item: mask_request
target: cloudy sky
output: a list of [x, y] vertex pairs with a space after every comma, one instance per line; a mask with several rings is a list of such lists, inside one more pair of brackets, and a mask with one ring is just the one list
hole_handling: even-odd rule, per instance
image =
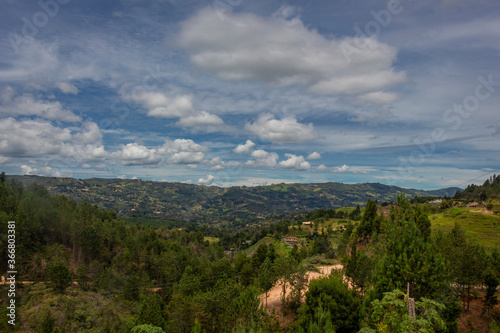
[[[487, 173], [500, 172], [500, 5], [497, 0], [358, 0], [354, 1], [196, 0], [85, 0], [0, 0], [0, 169], [8, 174], [27, 174], [53, 176], [127, 178], [219, 185], [259, 185], [284, 182], [373, 182], [425, 189], [461, 185]], [[476, 179], [482, 184], [486, 176]]]

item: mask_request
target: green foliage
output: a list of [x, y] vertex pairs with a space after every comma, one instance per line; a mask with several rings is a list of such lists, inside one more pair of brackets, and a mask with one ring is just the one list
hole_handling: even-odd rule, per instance
[[138, 277], [134, 274], [131, 275], [125, 278], [125, 283], [124, 288], [122, 293], [124, 298], [127, 300], [131, 301], [135, 301], [139, 299], [139, 290], [140, 282]]
[[49, 310], [46, 310], [43, 315], [39, 324], [37, 331], [37, 333], [52, 333], [54, 329], [55, 318], [52, 316]]
[[[228, 327], [233, 328], [239, 325], [242, 327], [259, 328], [259, 329], [264, 327], [265, 320], [260, 309], [260, 301], [258, 298], [258, 291], [254, 288], [250, 287], [243, 290], [239, 296], [233, 299], [229, 307], [229, 313], [233, 319]], [[232, 327], [232, 323], [237, 323]]]
[[351, 278], [352, 284], [361, 290], [364, 290], [370, 282], [372, 275], [374, 263], [370, 257], [364, 253], [358, 254], [357, 251], [353, 251], [353, 254], [348, 258], [346, 266], [346, 275]]
[[481, 282], [483, 273], [486, 266], [486, 255], [483, 248], [476, 244], [467, 242], [464, 247], [457, 249], [457, 256], [460, 261], [452, 264], [455, 268], [455, 274], [457, 281], [457, 283], [465, 287], [466, 291], [462, 295], [467, 304], [467, 310], [469, 310], [470, 301], [472, 297], [471, 290], [473, 286]]
[[298, 332], [301, 333], [335, 333], [335, 329], [332, 323], [331, 317], [331, 313], [329, 311], [325, 311], [321, 306], [315, 310], [315, 320], [310, 321], [306, 329], [299, 327]]
[[496, 295], [498, 285], [500, 284], [499, 280], [493, 272], [488, 272], [484, 277], [484, 283], [486, 286], [486, 291], [485, 296], [483, 301], [486, 312], [489, 313], [498, 303], [498, 299]]
[[342, 234], [337, 250], [340, 256], [341, 256], [345, 255], [349, 245], [350, 238], [354, 230], [354, 225], [350, 222], [346, 225], [346, 229], [342, 232]]
[[268, 256], [268, 247], [266, 244], [262, 243], [262, 245], [261, 243], [252, 257], [252, 262], [255, 269], [258, 269]]
[[431, 234], [431, 224], [430, 220], [427, 215], [428, 214], [423, 213], [418, 216], [416, 223], [422, 235], [426, 241], [428, 240]]
[[408, 296], [401, 291], [397, 289], [390, 292], [386, 292], [381, 300], [374, 300], [371, 305], [371, 314], [369, 318], [369, 323], [371, 328], [366, 327], [361, 330], [360, 333], [383, 332], [434, 332], [437, 330], [445, 330], [446, 324], [440, 316], [439, 311], [444, 309], [444, 305], [438, 302], [423, 297], [420, 301], [415, 302], [415, 307], [417, 315], [414, 317], [410, 316], [407, 306]]
[[386, 240], [384, 246], [384, 254], [375, 269], [374, 276], [374, 287], [373, 291], [375, 298], [381, 298], [383, 293], [396, 289], [402, 289], [406, 287], [407, 283], [411, 283], [412, 294], [417, 298], [427, 295], [435, 295], [449, 289], [449, 277], [446, 263], [442, 255], [432, 250], [431, 244], [427, 243], [421, 235], [412, 215], [411, 207], [406, 207], [397, 212], [394, 212], [394, 219], [388, 222], [387, 229]]
[[442, 210], [447, 209], [451, 207], [449, 202], [446, 200], [444, 200], [440, 203], [439, 208], [440, 209]]
[[293, 274], [297, 272], [298, 264], [292, 256], [282, 256], [278, 257], [274, 264], [274, 270], [278, 279], [281, 280], [282, 287], [281, 298], [283, 308], [286, 308], [286, 301], [287, 289], [290, 285], [290, 282], [292, 278]]
[[[24, 188], [13, 182], [0, 183], [0, 225], [5, 229], [9, 220], [16, 220], [16, 236], [23, 240], [19, 245], [19, 266], [27, 268], [19, 280], [45, 280], [51, 283], [26, 286], [19, 291], [24, 302], [19, 302], [19, 312], [23, 331], [36, 331], [42, 318], [43, 311], [49, 309], [60, 330], [64, 332], [92, 331], [129, 332], [134, 326], [143, 324], [189, 332], [198, 320], [204, 332], [219, 332], [222, 326], [234, 331], [238, 323], [261, 322], [264, 315], [259, 309], [258, 291], [252, 287], [246, 287], [237, 283], [238, 275], [242, 280], [248, 276], [251, 283], [256, 274], [251, 260], [243, 255], [233, 267], [232, 261], [224, 256], [223, 241], [213, 244], [204, 241], [204, 234], [199, 231], [160, 228], [156, 230], [148, 226], [130, 225], [116, 219], [116, 212], [102, 210], [86, 201], [78, 203], [61, 196], [52, 196], [42, 187], [35, 185]], [[71, 298], [61, 294], [73, 280], [67, 262], [74, 267], [78, 287], [71, 288]], [[273, 247], [265, 245], [265, 259], [272, 260], [276, 255]], [[0, 251], [5, 255], [5, 246], [1, 246]], [[0, 330], [9, 329], [0, 324]]]
[[59, 293], [63, 293], [66, 289], [66, 288], [70, 286], [72, 281], [72, 275], [66, 263], [61, 261], [51, 263], [47, 269], [47, 278], [51, 281], [51, 285], [55, 291]]
[[81, 232], [81, 236], [80, 240], [84, 257], [86, 261], [94, 260], [100, 253], [100, 240], [96, 230], [94, 226], [85, 226]]
[[288, 282], [290, 286], [290, 292], [286, 299], [286, 306], [294, 311], [299, 308], [305, 292], [307, 288], [308, 279], [307, 275], [307, 271], [306, 267], [302, 265], [298, 265], [295, 270], [292, 274], [288, 276]]
[[268, 256], [261, 265], [259, 269], [258, 276], [258, 283], [260, 288], [265, 292], [266, 302], [266, 309], [267, 307], [267, 303], [268, 291], [272, 288], [276, 281], [276, 275], [273, 268], [271, 260]]
[[[226, 222], [228, 228], [234, 230], [238, 224], [260, 221], [259, 217], [270, 217], [277, 216], [293, 211], [307, 211], [314, 207], [322, 208], [327, 212], [331, 207], [333, 197], [338, 208], [352, 206], [372, 200], [385, 201], [393, 201], [397, 188], [376, 183], [358, 184], [327, 183], [323, 184], [295, 184], [249, 187], [220, 188], [213, 186], [201, 186], [190, 184], [145, 181], [130, 179], [88, 179], [82, 180], [27, 176], [7, 176], [8, 179], [14, 178], [27, 183], [37, 182], [51, 189], [52, 193], [65, 195], [80, 203], [86, 199], [92, 204], [98, 204], [105, 209], [111, 209], [119, 215], [132, 218], [131, 223], [152, 224], [158, 227], [168, 224], [169, 228], [180, 227], [199, 222], [208, 224]], [[429, 191], [407, 190], [411, 196], [434, 196], [453, 195], [457, 189], [439, 191]], [[351, 216], [355, 221], [361, 219], [361, 209], [356, 209]]]
[[366, 237], [371, 236], [372, 233], [376, 232], [380, 232], [380, 222], [379, 218], [377, 214], [377, 205], [375, 201], [368, 200], [366, 207], [360, 223], [358, 227], [358, 237]]
[[359, 205], [358, 203], [355, 209], [349, 216], [349, 218], [355, 221], [359, 221], [361, 218], [361, 210]]
[[[49, 310], [57, 325], [54, 331], [75, 332], [83, 331], [128, 332], [135, 326], [143, 324], [145, 329], [159, 328], [177, 332], [233, 332], [238, 329], [268, 332], [277, 331], [276, 323], [260, 309], [258, 283], [264, 290], [269, 271], [276, 270], [282, 282], [282, 291], [289, 291], [283, 299], [285, 312], [298, 307], [305, 291], [305, 268], [298, 263], [310, 252], [318, 254], [318, 258], [310, 258], [308, 262], [321, 262], [340, 240], [339, 253], [345, 253], [354, 228], [351, 223], [343, 233], [312, 235], [308, 246], [283, 251], [273, 236], [258, 241], [265, 235], [291, 234], [288, 221], [232, 234], [218, 228], [193, 227], [193, 223], [182, 224], [182, 230], [163, 227], [156, 229], [144, 224], [132, 225], [117, 219], [116, 212], [101, 209], [87, 200], [76, 202], [62, 196], [52, 196], [40, 185], [23, 187], [14, 181], [0, 182], [0, 224], [3, 229], [9, 220], [16, 220], [16, 234], [24, 241], [19, 244], [19, 265], [26, 268], [20, 279], [47, 280], [50, 284], [25, 285], [20, 291], [23, 300], [19, 307], [22, 331], [36, 331], [45, 311]], [[355, 284], [369, 288], [371, 263], [383, 261], [386, 250], [395, 258], [389, 271], [393, 280], [406, 275], [405, 264], [413, 274], [421, 274], [431, 286], [437, 285], [426, 273], [432, 274], [437, 263], [435, 246], [427, 253], [428, 247], [419, 245], [423, 237], [408, 241], [414, 235], [419, 235], [414, 218], [424, 211], [412, 212], [402, 199], [398, 203], [407, 210], [393, 211], [388, 229], [370, 226], [371, 234], [379, 233], [377, 240], [365, 245], [369, 248], [357, 254], [353, 247], [352, 260], [346, 267]], [[301, 321], [302, 329], [330, 329], [334, 325], [340, 330], [358, 325], [360, 302], [356, 292], [339, 285], [315, 294], [320, 301], [310, 305], [310, 314]], [[122, 181], [113, 183], [112, 190], [120, 193], [118, 202], [134, 202], [144, 208], [155, 202], [154, 196], [145, 204], [141, 198], [155, 185], [150, 182]], [[316, 214], [317, 221], [324, 220], [322, 227], [332, 227], [330, 218], [354, 214], [364, 222], [377, 222], [368, 216], [376, 216], [376, 204], [370, 203], [362, 217], [360, 208], [319, 210]], [[238, 199], [239, 189], [221, 189], [222, 193], [241, 203], [263, 199], [267, 190], [246, 192], [247, 197]], [[88, 193], [107, 191], [108, 180], [77, 181], [74, 188], [92, 188]], [[165, 185], [165, 190], [171, 197], [187, 195], [189, 187]], [[201, 221], [219, 216], [208, 204], [197, 210]], [[453, 307], [440, 298], [447, 307], [442, 310], [443, 318], [456, 318]], [[253, 257], [246, 256], [250, 252], [235, 254], [250, 243], [257, 244]], [[78, 285], [61, 295], [73, 279], [67, 263], [71, 263]], [[413, 222], [407, 236], [399, 230], [393, 235], [395, 227], [406, 228], [406, 220]], [[220, 239], [218, 243], [205, 242], [205, 231]], [[494, 250], [489, 258], [491, 269], [500, 258]], [[284, 194], [301, 197], [292, 184]], [[128, 186], [136, 186], [144, 193], [134, 197]], [[74, 181], [62, 179], [55, 184], [55, 188], [66, 186]], [[225, 257], [224, 248], [235, 247], [230, 256]], [[403, 246], [390, 245], [400, 236]], [[282, 198], [272, 198], [264, 204], [274, 204]], [[5, 255], [5, 244], [0, 237], [0, 250]], [[423, 260], [413, 254], [424, 251]], [[432, 288], [425, 288], [422, 293], [434, 292]], [[343, 284], [342, 278], [337, 275], [338, 283]], [[416, 282], [412, 287], [412, 295], [416, 290]], [[53, 286], [56, 293], [46, 286]], [[213, 188], [213, 194], [220, 190]]]
[[306, 293], [306, 299], [304, 304], [299, 310], [300, 315], [299, 322], [303, 329], [308, 330], [310, 323], [318, 322], [318, 316], [321, 316], [320, 312], [326, 311], [330, 314], [331, 323], [337, 332], [356, 332], [359, 328], [359, 322], [360, 300], [357, 296], [356, 291], [350, 289], [343, 279], [342, 275], [333, 273], [327, 278], [318, 279], [310, 281], [309, 289]]
[[43, 320], [44, 315], [49, 311], [51, 315], [55, 320], [54, 328], [53, 332], [101, 332], [129, 332], [134, 325], [134, 317], [138, 311], [138, 306], [129, 302], [123, 302], [119, 299], [96, 293], [73, 290], [67, 295], [55, 294], [44, 284], [34, 284], [30, 285], [24, 285], [22, 290], [20, 290], [23, 302], [18, 313], [21, 317], [19, 328], [24, 332], [33, 332], [37, 330]]
[[166, 321], [162, 314], [163, 312], [162, 306], [163, 304], [161, 297], [157, 294], [153, 294], [148, 296], [143, 300], [137, 320], [138, 325], [142, 324], [146, 324], [163, 328], [166, 327]]
[[134, 327], [131, 329], [131, 333], [165, 333], [165, 331], [160, 327], [158, 327], [146, 324], [142, 324], [144, 325], [139, 325]]
[[500, 333], [500, 324], [495, 321], [492, 321], [490, 324], [490, 328], [489, 333]]
[[446, 258], [450, 264], [451, 273], [455, 281], [460, 287], [460, 293], [463, 300], [463, 307], [468, 310], [471, 297], [471, 290], [474, 285], [482, 282], [483, 272], [487, 267], [488, 263], [488, 257], [482, 247], [468, 240], [463, 230], [457, 222], [451, 232], [445, 236], [436, 237], [436, 247]]
[[491, 267], [492, 271], [496, 273], [497, 278], [500, 278], [500, 251], [498, 248], [494, 248], [491, 252], [489, 258], [489, 266]]
[[488, 179], [483, 183], [484, 184], [479, 186], [474, 184], [468, 185], [464, 191], [460, 193], [460, 196], [456, 199], [480, 200], [485, 201], [489, 197], [500, 194], [500, 175], [493, 175]]
[[440, 230], [446, 232], [451, 232], [455, 224], [460, 225], [467, 237], [479, 244], [486, 247], [494, 248], [498, 248], [498, 235], [500, 232], [500, 216], [496, 215], [484, 214], [480, 212], [473, 212], [467, 208], [455, 207], [446, 210], [440, 213], [431, 215], [432, 227], [434, 233]]
[[195, 317], [195, 321], [198, 319], [203, 329], [209, 332], [216, 332], [220, 326], [229, 328], [235, 326], [238, 319], [239, 312], [235, 308], [233, 305], [241, 297], [244, 287], [234, 280], [221, 280], [211, 289], [201, 294], [195, 295], [194, 302], [201, 305], [201, 309], [195, 309], [192, 305], [188, 311], [197, 311], [199, 318]]
[[329, 239], [328, 234], [324, 233], [320, 234], [316, 234], [312, 243], [310, 254], [310, 255], [323, 254], [324, 254], [326, 258], [334, 258], [335, 256], [335, 251]]

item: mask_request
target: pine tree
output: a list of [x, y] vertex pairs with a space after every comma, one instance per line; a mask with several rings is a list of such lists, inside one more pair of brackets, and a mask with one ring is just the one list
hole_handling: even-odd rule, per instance
[[162, 301], [161, 297], [157, 294], [153, 294], [148, 296], [143, 300], [137, 320], [137, 324], [147, 324], [163, 328], [167, 325], [164, 317], [162, 315]]
[[320, 317], [323, 310], [329, 312], [332, 325], [337, 333], [348, 332], [356, 332], [359, 330], [360, 308], [360, 301], [355, 290], [349, 288], [348, 284], [344, 280], [341, 273], [334, 272], [327, 278], [318, 279], [310, 281], [309, 289], [306, 293], [306, 299], [304, 304], [299, 310], [300, 315], [299, 323], [304, 329], [308, 329], [311, 323], [318, 323]]
[[358, 254], [354, 245], [352, 253], [350, 258], [349, 256], [346, 266], [346, 275], [351, 278], [352, 283], [358, 288], [363, 291], [368, 284], [371, 278], [373, 267], [373, 263], [371, 258], [364, 253]]
[[420, 230], [422, 236], [423, 236], [426, 241], [429, 239], [431, 232], [431, 223], [426, 213], [421, 213], [418, 217], [416, 221], [417, 225]]
[[315, 321], [310, 321], [308, 326], [306, 330], [300, 326], [297, 332], [302, 333], [336, 333], [332, 323], [331, 317], [331, 313], [329, 311], [325, 311], [321, 306], [316, 309], [315, 314]]
[[358, 228], [358, 235], [361, 237], [365, 237], [369, 236], [374, 232], [380, 232], [380, 227], [377, 213], [377, 205], [375, 201], [368, 200], [365, 210]]
[[48, 267], [47, 272], [47, 276], [49, 280], [50, 280], [55, 291], [59, 293], [63, 293], [71, 284], [72, 278], [71, 272], [68, 267], [66, 263], [59, 261], [54, 263], [53, 263]]
[[274, 265], [274, 269], [276, 273], [276, 277], [281, 280], [282, 286], [281, 300], [284, 307], [286, 302], [287, 288], [289, 285], [290, 276], [296, 272], [297, 268], [297, 262], [290, 256], [281, 256], [276, 259]]
[[37, 331], [39, 333], [52, 333], [54, 329], [55, 319], [51, 314], [49, 310], [46, 310], [43, 315], [39, 324]]
[[258, 276], [258, 281], [260, 288], [264, 289], [266, 300], [266, 309], [267, 307], [267, 299], [269, 290], [272, 288], [276, 280], [274, 271], [271, 260], [268, 256], [262, 264], [259, 269]]
[[262, 243], [263, 244], [260, 244], [256, 251], [253, 255], [252, 258], [252, 262], [255, 269], [257, 270], [267, 257], [269, 248], [266, 244]]
[[490, 312], [498, 303], [498, 299], [496, 295], [498, 284], [499, 286], [499, 281], [498, 279], [493, 272], [489, 272], [485, 275], [484, 279], [484, 283], [487, 287], [485, 297], [483, 301], [485, 309], [483, 312], [491, 313]]
[[383, 293], [396, 289], [405, 289], [407, 284], [410, 283], [414, 297], [419, 298], [425, 295], [437, 294], [444, 290], [449, 289], [449, 279], [447, 266], [444, 259], [440, 254], [433, 251], [430, 244], [425, 242], [415, 222], [411, 206], [402, 199], [399, 208], [391, 212], [393, 219], [387, 224], [387, 236], [385, 246], [385, 253], [376, 268], [374, 278], [374, 297], [380, 299]]
[[478, 245], [473, 243], [468, 240], [463, 230], [457, 222], [454, 227], [447, 236], [440, 249], [450, 263], [450, 269], [455, 281], [461, 288], [461, 293], [463, 308], [468, 311], [471, 295], [472, 286], [481, 282], [482, 277], [482, 273], [486, 267], [487, 263], [487, 256], [483, 248]]

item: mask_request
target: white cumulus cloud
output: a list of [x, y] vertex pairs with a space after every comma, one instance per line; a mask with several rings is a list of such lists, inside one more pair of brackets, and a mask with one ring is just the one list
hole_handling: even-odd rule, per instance
[[64, 109], [60, 102], [56, 101], [44, 101], [33, 96], [32, 94], [26, 93], [22, 95], [14, 97], [14, 93], [11, 87], [6, 87], [0, 94], [3, 103], [0, 107], [0, 114], [14, 116], [35, 116], [50, 120], [57, 120], [67, 122], [80, 122], [82, 119], [71, 111]]
[[347, 165], [345, 164], [340, 167], [333, 167], [331, 170], [331, 172], [336, 173], [342, 173], [346, 172], [351, 168]]
[[56, 87], [60, 89], [61, 91], [62, 92], [66, 94], [78, 94], [79, 91], [77, 87], [70, 83], [66, 82], [58, 82], [56, 85]]
[[197, 182], [198, 184], [211, 185], [213, 182], [215, 178], [213, 175], [209, 175], [205, 178], [199, 178]]
[[201, 111], [194, 114], [180, 119], [177, 124], [184, 127], [189, 127], [210, 126], [216, 126], [224, 124], [224, 121], [220, 117], [205, 111]]
[[302, 171], [311, 169], [311, 166], [309, 162], [305, 160], [306, 159], [302, 156], [296, 156], [296, 155], [288, 153], [284, 155], [289, 159], [279, 162], [279, 165], [281, 168], [290, 169]]
[[142, 105], [148, 109], [148, 116], [160, 118], [180, 118], [191, 115], [194, 113], [191, 95], [183, 95], [172, 97], [168, 97], [164, 94], [159, 92], [143, 92], [139, 94], [131, 94], [128, 98], [137, 103]]
[[250, 166], [263, 167], [274, 167], [277, 165], [277, 161], [279, 157], [277, 153], [273, 152], [269, 152], [262, 150], [256, 150], [251, 153], [252, 158], [253, 156], [255, 160], [250, 160], [245, 163]]
[[122, 165], [157, 165], [161, 162], [161, 158], [158, 156], [158, 152], [155, 148], [150, 149], [142, 145], [135, 143], [130, 143], [122, 146], [122, 150], [115, 154], [114, 156], [122, 160]]
[[18, 121], [10, 117], [4, 119], [0, 119], [0, 155], [8, 157], [37, 157], [45, 155], [55, 155], [60, 153], [65, 143], [71, 143], [72, 139], [71, 130], [57, 127], [46, 121], [40, 119], [36, 120], [22, 120]]
[[178, 152], [173, 154], [168, 158], [168, 162], [174, 164], [193, 164], [201, 162], [204, 158], [204, 154], [201, 152]]
[[313, 152], [307, 156], [307, 159], [311, 160], [320, 159], [321, 159], [321, 155], [317, 152]]
[[163, 155], [169, 155], [167, 162], [175, 164], [196, 164], [202, 162], [204, 159], [204, 152], [208, 150], [208, 148], [204, 146], [197, 144], [193, 140], [189, 139], [177, 139], [173, 141], [169, 140], [168, 139], [165, 143], [159, 150], [159, 153]]
[[208, 150], [208, 148], [199, 144], [195, 143], [192, 139], [176, 139], [174, 140], [167, 140], [164, 144], [159, 150], [161, 154], [170, 154], [180, 152], [204, 152]]
[[236, 147], [233, 150], [234, 153], [243, 154], [243, 153], [247, 154], [251, 152], [255, 146], [255, 143], [250, 140], [247, 140], [245, 144], [240, 144]]
[[345, 164], [339, 167], [328, 167], [322, 164], [315, 168], [316, 171], [323, 172], [340, 173], [344, 173], [351, 169], [350, 168], [347, 164], [346, 166]]
[[191, 62], [208, 73], [227, 80], [238, 80], [261, 79], [281, 86], [300, 85], [317, 94], [338, 95], [359, 95], [383, 91], [405, 80], [406, 74], [395, 70], [392, 64], [396, 59], [397, 49], [372, 38], [363, 37], [327, 38], [305, 26], [301, 20], [294, 15], [292, 8], [284, 6], [275, 17], [266, 18], [251, 14], [225, 13], [212, 9], [205, 9], [183, 22], [179, 39], [180, 45], [189, 52]]
[[269, 140], [275, 143], [294, 143], [310, 141], [317, 136], [312, 123], [306, 125], [298, 122], [296, 118], [292, 117], [287, 117], [280, 120], [274, 118], [274, 116], [270, 114], [261, 114], [257, 120], [253, 123], [248, 123], [244, 126], [246, 130], [258, 136], [262, 139]]
[[177, 125], [182, 127], [191, 129], [195, 131], [212, 132], [218, 131], [225, 122], [218, 116], [205, 111], [198, 111], [193, 107], [193, 95], [178, 95], [173, 97], [169, 97], [161, 92], [142, 92], [137, 94], [132, 93], [124, 96], [127, 98], [142, 105], [148, 110], [147, 115], [151, 117], [162, 118], [179, 118]]
[[23, 175], [31, 175], [32, 173], [37, 171], [38, 170], [27, 165], [22, 165], [21, 167], [21, 171]]

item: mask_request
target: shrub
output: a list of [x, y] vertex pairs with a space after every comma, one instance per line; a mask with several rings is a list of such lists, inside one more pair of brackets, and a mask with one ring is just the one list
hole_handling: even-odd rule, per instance
[[70, 285], [72, 281], [72, 275], [66, 263], [60, 261], [51, 264], [47, 270], [47, 275], [48, 279], [52, 282], [52, 286], [56, 292], [63, 293]]

